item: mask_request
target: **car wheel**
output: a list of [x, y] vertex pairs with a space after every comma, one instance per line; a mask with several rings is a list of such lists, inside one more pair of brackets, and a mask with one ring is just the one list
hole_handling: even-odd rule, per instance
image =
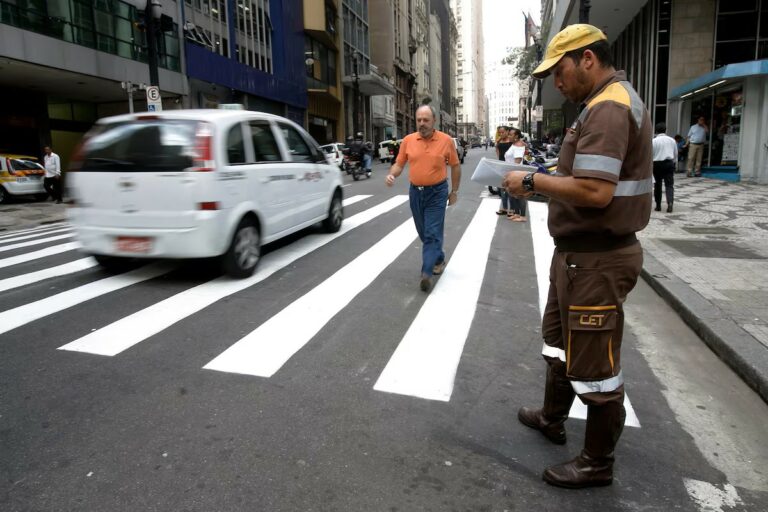
[[0, 204], [4, 204], [4, 203], [8, 202], [10, 196], [4, 188], [5, 187], [0, 186]]
[[329, 233], [334, 233], [340, 230], [343, 220], [344, 215], [341, 194], [337, 191], [333, 197], [329, 208], [328, 217], [323, 222], [323, 229]]
[[382, 164], [386, 162], [386, 160], [384, 159], [380, 159], [380, 163], [382, 163]]
[[44, 201], [48, 199], [49, 197], [50, 196], [46, 193], [38, 193], [40, 194], [35, 194], [35, 199], [39, 201]]
[[243, 218], [238, 225], [234, 233], [229, 247], [227, 251], [222, 257], [222, 269], [228, 275], [235, 278], [245, 278], [252, 275], [260, 259], [261, 250], [260, 235], [259, 230], [254, 221], [248, 218]]
[[133, 260], [131, 258], [105, 255], [92, 255], [100, 267], [108, 273], [118, 273], [127, 270]]

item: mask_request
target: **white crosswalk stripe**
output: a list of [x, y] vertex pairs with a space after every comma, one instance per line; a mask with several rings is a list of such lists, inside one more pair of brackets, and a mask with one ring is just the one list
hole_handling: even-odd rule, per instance
[[57, 223], [53, 223], [38, 227], [5, 232], [0, 236], [0, 243], [3, 239], [14, 237], [19, 235], [33, 233], [37, 232], [41, 233], [47, 231], [59, 228], [65, 226], [69, 226], [63, 222], [59, 222]]
[[45, 280], [53, 277], [57, 277], [82, 271], [97, 265], [96, 260], [91, 257], [79, 259], [68, 263], [13, 277], [0, 280], [0, 292], [17, 288]]
[[307, 236], [282, 249], [266, 255], [260, 262], [256, 273], [251, 278], [236, 280], [222, 277], [195, 287], [164, 300], [63, 346], [58, 349], [110, 356], [114, 356], [177, 322], [230, 295], [252, 286], [261, 281], [300, 258], [384, 213], [396, 208], [408, 199], [404, 196], [397, 196], [345, 220], [340, 231], [330, 235], [313, 235]]
[[55, 255], [75, 250], [81, 247], [80, 242], [70, 242], [68, 243], [53, 246], [43, 249], [11, 257], [0, 259], [0, 268], [8, 267]]
[[68, 234], [59, 235], [41, 239], [34, 240], [32, 241], [22, 242], [6, 246], [0, 247], [0, 252], [4, 252], [46, 243], [73, 237], [69, 232]]
[[25, 234], [18, 236], [0, 239], [0, 244], [15, 242], [23, 240], [26, 240], [42, 236], [45, 236], [57, 233], [69, 232], [73, 229], [69, 227], [62, 227], [64, 228], [55, 229], [43, 232], [42, 233], [38, 232], [29, 234]]

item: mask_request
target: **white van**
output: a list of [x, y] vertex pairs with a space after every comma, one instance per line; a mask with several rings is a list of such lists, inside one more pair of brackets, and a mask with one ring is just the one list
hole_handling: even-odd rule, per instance
[[100, 120], [75, 154], [66, 182], [70, 216], [83, 251], [92, 254], [103, 267], [117, 268], [127, 258], [191, 258], [218, 257], [225, 272], [234, 277], [247, 277], [253, 273], [260, 258], [262, 245], [320, 222], [328, 233], [339, 231], [343, 219], [341, 174], [337, 166], [329, 164], [315, 141], [298, 125], [281, 117], [257, 112], [228, 110], [177, 110], [168, 112], [124, 115]]

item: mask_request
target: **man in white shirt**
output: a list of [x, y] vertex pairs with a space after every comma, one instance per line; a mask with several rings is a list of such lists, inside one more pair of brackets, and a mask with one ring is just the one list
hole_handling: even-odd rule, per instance
[[44, 186], [49, 195], [55, 200], [57, 204], [62, 203], [61, 190], [61, 167], [59, 155], [53, 153], [50, 145], [43, 148], [45, 153], [44, 160], [45, 175], [44, 180]]
[[652, 142], [653, 154], [653, 166], [655, 211], [661, 211], [662, 181], [665, 188], [667, 204], [667, 213], [673, 212], [674, 190], [674, 174], [678, 153], [677, 145], [674, 139], [665, 134], [666, 128], [665, 123], [661, 122], [656, 124], [655, 129], [655, 135]]
[[692, 125], [689, 129], [686, 141], [686, 147], [690, 148], [688, 152], [687, 177], [695, 176], [697, 177], [701, 176], [701, 169], [704, 146], [707, 140], [709, 130], [707, 126], [704, 116], [699, 116], [696, 124]]

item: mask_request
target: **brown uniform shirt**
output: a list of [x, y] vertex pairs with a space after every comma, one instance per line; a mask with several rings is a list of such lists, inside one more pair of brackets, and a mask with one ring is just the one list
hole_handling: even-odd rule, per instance
[[568, 130], [563, 142], [558, 161], [558, 173], [567, 176], [595, 178], [617, 184], [612, 202], [605, 208], [578, 207], [552, 199], [549, 205], [548, 227], [557, 245], [558, 237], [599, 236], [626, 236], [642, 230], [650, 219], [652, 188], [652, 132], [650, 116], [641, 99], [626, 79], [624, 71], [618, 71], [603, 83], [598, 84], [585, 101], [580, 115]]
[[441, 182], [447, 179], [446, 165], [459, 165], [459, 160], [453, 139], [445, 133], [435, 130], [431, 138], [425, 139], [417, 132], [407, 135], [402, 141], [396, 163], [403, 167], [409, 162], [409, 179], [412, 184], [418, 186], [430, 186]]

